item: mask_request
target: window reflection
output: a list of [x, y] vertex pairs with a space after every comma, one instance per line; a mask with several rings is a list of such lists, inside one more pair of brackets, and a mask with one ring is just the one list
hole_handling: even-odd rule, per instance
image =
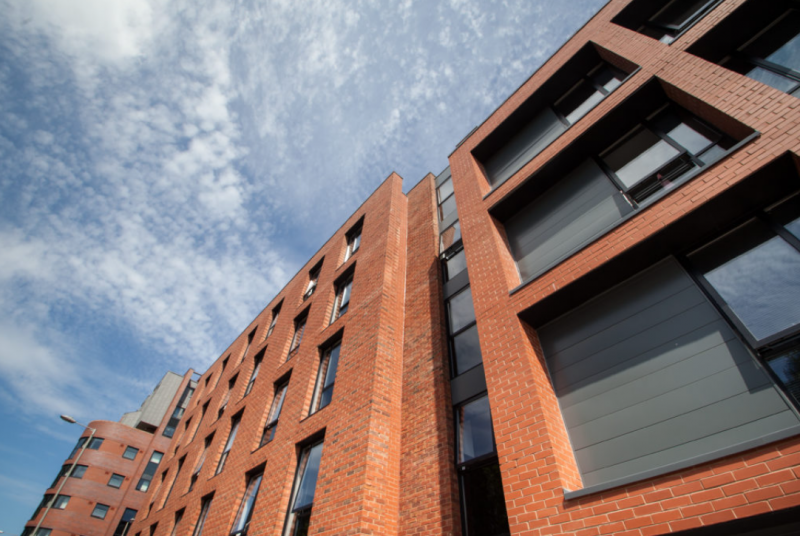
[[488, 397], [484, 396], [474, 401], [466, 404], [458, 408], [459, 448], [458, 454], [460, 463], [494, 452], [494, 445], [492, 424]]

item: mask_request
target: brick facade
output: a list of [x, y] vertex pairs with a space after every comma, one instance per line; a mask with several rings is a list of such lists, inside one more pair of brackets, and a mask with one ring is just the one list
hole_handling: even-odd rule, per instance
[[[701, 529], [723, 534], [746, 534], [748, 520], [769, 531], [800, 511], [800, 440], [795, 433], [774, 434], [735, 451], [721, 449], [697, 462], [626, 476], [623, 483], [586, 486], [537, 324], [531, 318], [553, 319], [617, 285], [667, 255], [683, 255], [800, 189], [800, 110], [795, 97], [686, 52], [746, 2], [741, 0], [720, 1], [668, 45], [615, 22], [631, 1], [612, 0], [451, 153], [449, 160], [480, 344], [480, 353], [510, 534], [532, 536], [558, 534], [648, 536]], [[187, 536], [196, 532], [203, 504], [209, 505], [202, 534], [231, 534], [251, 476], [264, 472], [247, 534], [284, 535], [287, 513], [295, 504], [298, 461], [308, 445], [324, 442], [308, 534], [471, 535], [463, 503], [454, 408], [465, 402], [454, 391], [465, 387], [450, 375], [447, 299], [452, 297], [441, 268], [436, 192], [446, 176], [427, 176], [404, 196], [400, 177], [392, 173], [289, 282], [198, 381], [198, 389], [159, 470], [145, 508], [132, 527], [131, 534]], [[600, 129], [651, 91], [657, 91], [670, 103], [734, 140], [722, 157], [698, 169], [688, 180], [665, 183], [664, 192], [643, 203], [625, 219], [524, 282], [519, 274], [505, 224], [520, 196], [544, 195], [537, 182], [580, 148], [604, 143]], [[626, 73], [622, 83], [503, 182], [493, 187], [477, 154], [520, 108], [553, 104], [542, 96], [573, 58], [587, 50]], [[311, 411], [321, 361], [332, 344], [341, 343], [331, 403], [318, 411]], [[261, 443], [275, 395], [289, 381], [273, 440]], [[339, 291], [353, 277], [348, 312], [330, 322]], [[215, 474], [235, 418], [240, 424], [223, 470]], [[349, 238], [360, 227], [361, 246], [345, 261]], [[314, 267], [320, 267], [313, 294], [304, 299]], [[289, 349], [299, 324], [305, 329], [297, 351]], [[243, 396], [260, 355], [260, 368], [251, 392]], [[798, 414], [786, 391], [780, 391], [789, 413]], [[201, 472], [192, 475], [209, 444]], [[767, 367], [752, 350], [754, 366]], [[248, 335], [256, 332], [245, 357]], [[278, 309], [274, 331], [266, 334]]]

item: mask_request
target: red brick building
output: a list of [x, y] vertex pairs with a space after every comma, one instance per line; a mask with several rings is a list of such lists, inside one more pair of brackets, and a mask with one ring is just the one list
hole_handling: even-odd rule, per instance
[[204, 374], [131, 531], [146, 536], [358, 534], [405, 535], [519, 535], [800, 534], [800, 166], [800, 99], [800, 7], [795, 0], [612, 0], [449, 155], [450, 167], [437, 177], [427, 176], [405, 195], [398, 175], [388, 177]]
[[148, 490], [195, 387], [191, 370], [182, 376], [171, 372], [167, 373], [137, 411], [125, 414], [120, 422], [92, 421], [87, 426], [50, 487], [46, 491], [42, 501], [25, 528], [23, 535], [64, 536], [75, 534], [86, 536], [125, 536], [139, 511], [144, 510]]

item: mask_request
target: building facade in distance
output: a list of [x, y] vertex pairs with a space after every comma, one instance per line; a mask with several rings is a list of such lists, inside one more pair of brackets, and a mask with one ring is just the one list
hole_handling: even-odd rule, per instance
[[388, 177], [202, 376], [130, 531], [138, 536], [301, 535], [311, 534], [494, 535], [779, 535], [800, 533], [800, 140], [800, 7], [795, 0], [612, 0], [450, 154], [449, 167], [437, 177], [428, 175], [405, 195], [398, 175]]
[[23, 531], [23, 536], [35, 534], [42, 536], [125, 536], [138, 513], [144, 507], [147, 494], [162, 458], [196, 386], [191, 369], [183, 376], [171, 372], [167, 373], [137, 411], [125, 414], [120, 422], [92, 421], [84, 431]]

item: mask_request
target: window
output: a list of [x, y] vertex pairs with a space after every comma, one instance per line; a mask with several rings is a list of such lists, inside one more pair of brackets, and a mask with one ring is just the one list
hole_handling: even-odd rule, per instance
[[321, 441], [303, 449], [299, 458], [293, 491], [283, 536], [308, 536], [308, 531], [316, 484], [319, 472], [323, 444]]
[[69, 476], [72, 477], [80, 479], [83, 478], [84, 475], [88, 467], [89, 466], [83, 465], [75, 465], [74, 469]]
[[70, 496], [64, 495], [58, 495], [53, 503], [52, 508], [64, 510], [66, 508], [70, 500]]
[[328, 405], [332, 398], [336, 373], [340, 354], [341, 342], [338, 342], [331, 347], [323, 352], [318, 370], [314, 393], [312, 398], [310, 414], [312, 414]]
[[45, 494], [30, 519], [32, 520], [36, 518], [41, 510], [47, 507], [47, 506], [53, 498], [53, 494]]
[[199, 476], [199, 474], [202, 468], [207, 455], [208, 450], [212, 441], [213, 441], [214, 433], [205, 438], [204, 443], [204, 448], [197, 462], [190, 478], [190, 485], [188, 491], [192, 491], [193, 488]]
[[248, 481], [246, 490], [239, 509], [236, 520], [230, 532], [231, 536], [244, 536], [248, 533], [249, 526], [253, 513], [254, 505], [256, 501], [263, 473], [258, 474], [250, 477]]
[[750, 347], [759, 353], [789, 396], [800, 406], [800, 193], [750, 220], [688, 256], [688, 260], [697, 272], [699, 282], [727, 318], [744, 337]]
[[88, 439], [88, 437], [80, 437], [76, 445], [68, 457], [68, 459], [73, 459], [80, 449], [81, 449]]
[[130, 460], [134, 460], [136, 457], [139, 451], [139, 449], [131, 446], [127, 446], [122, 456], [124, 458]]
[[800, 97], [800, 25], [800, 11], [797, 3], [790, 0], [773, 0], [766, 2], [751, 0], [746, 2], [718, 24], [687, 50], [691, 53], [789, 94]]
[[457, 221], [446, 229], [440, 234], [440, 253], [444, 253], [452, 247], [461, 241], [460, 223]]
[[353, 279], [352, 275], [337, 285], [336, 296], [334, 301], [332, 314], [330, 323], [332, 323], [341, 316], [345, 314], [349, 308], [349, 304]]
[[173, 412], [171, 417], [166, 426], [162, 435], [172, 438], [181, 419], [190, 401], [195, 389], [188, 385], [184, 390]]
[[239, 362], [241, 362], [245, 359], [254, 339], [256, 333], [257, 327], [256, 327], [249, 333], [246, 346], [241, 356], [241, 358]]
[[103, 438], [99, 438], [95, 437], [90, 441], [87, 447], [88, 449], [97, 450], [99, 449], [102, 444], [104, 440]]
[[288, 379], [276, 387], [273, 399], [259, 446], [263, 446], [274, 438], [279, 418], [285, 398], [288, 387]]
[[109, 506], [107, 505], [97, 503], [95, 506], [90, 516], [101, 519], [105, 519], [107, 512], [108, 514]]
[[60, 478], [68, 474], [70, 470], [71, 466], [71, 464], [65, 464], [67, 465], [63, 465], [50, 487], [51, 488], [55, 488]]
[[458, 471], [463, 504], [462, 513], [466, 534], [474, 534], [501, 535], [510, 534], [501, 477], [497, 458], [488, 397], [485, 395], [456, 408], [457, 426], [457, 439]]
[[162, 508], [166, 504], [173, 490], [181, 471], [185, 461], [186, 457], [185, 456], [179, 459], [177, 468], [169, 489], [162, 503]]
[[274, 308], [272, 312], [272, 319], [270, 325], [266, 334], [265, 339], [269, 337], [273, 331], [277, 322], [281, 308], [281, 304], [280, 304]]
[[200, 428], [200, 426], [206, 413], [207, 412], [210, 401], [207, 401], [202, 407], [201, 411], [201, 415], [199, 419], [196, 427], [192, 436], [192, 441], [193, 441], [197, 434]]
[[315, 291], [318, 281], [321, 269], [321, 263], [313, 268], [309, 273], [309, 281], [307, 285], [306, 289], [303, 295], [303, 301], [304, 301], [311, 297]]
[[254, 367], [249, 380], [245, 391], [243, 397], [248, 395], [251, 391], [253, 387], [255, 381], [258, 375], [263, 358], [265, 354], [265, 349], [260, 352], [255, 356], [254, 361]]
[[113, 473], [108, 482], [107, 485], [114, 488], [120, 488], [124, 481], [125, 477], [119, 474]]
[[226, 408], [231, 396], [232, 391], [238, 378], [238, 374], [229, 380], [228, 388], [225, 396], [221, 402], [218, 412], [217, 419], [221, 418]]
[[295, 321], [295, 328], [293, 337], [291, 342], [287, 360], [294, 356], [298, 350], [301, 342], [306, 324], [306, 316], [305, 314], [300, 318]]
[[154, 451], [136, 487], [136, 490], [144, 492], [148, 491], [150, 484], [163, 456], [162, 452]]
[[445, 281], [448, 281], [452, 279], [457, 275], [466, 269], [466, 261], [463, 247], [459, 247], [443, 254], [444, 274]]
[[207, 518], [211, 503], [213, 497], [209, 496], [210, 497], [203, 498], [201, 502], [201, 510], [195, 528], [193, 532], [193, 536], [201, 536], [206, 518]]
[[616, 23], [665, 43], [670, 44], [716, 6], [722, 0], [638, 0], [628, 5], [612, 22]]
[[176, 512], [175, 515], [173, 526], [170, 536], [177, 536], [177, 532], [180, 524], [182, 520], [185, 510], [181, 509]]
[[238, 415], [232, 418], [231, 430], [228, 437], [226, 444], [219, 461], [216, 469], [215, 474], [221, 473], [224, 467], [226, 461], [235, 439], [239, 424], [241, 419], [241, 415]]
[[437, 189], [437, 197], [439, 217], [439, 221], [443, 221], [449, 216], [456, 211], [456, 207], [453, 186], [451, 177], [443, 182]]
[[362, 229], [360, 224], [348, 233], [346, 238], [347, 244], [344, 261], [346, 262], [348, 260], [357, 252], [360, 246]]
[[450, 298], [447, 303], [447, 308], [449, 324], [452, 375], [456, 376], [481, 364], [482, 360], [474, 309], [472, 300], [471, 289], [468, 288]]
[[[495, 188], [509, 179], [546, 148], [571, 126], [577, 122], [616, 89], [637, 68], [633, 64], [590, 42], [574, 55], [557, 73], [544, 83], [533, 95], [505, 120], [473, 150], [473, 155], [482, 166], [489, 184]], [[445, 196], [453, 188], [449, 185], [446, 190], [440, 193], [440, 218], [444, 220], [443, 214], [454, 209], [454, 200]]]
[[130, 508], [126, 508], [119, 523], [114, 531], [113, 536], [126, 536], [130, 528], [133, 523], [138, 512], [135, 510]]
[[[621, 106], [611, 112], [574, 143], [545, 165], [525, 183], [490, 210], [504, 225], [509, 246], [523, 282], [527, 282], [564, 260], [661, 197], [698, 174], [737, 146], [736, 141], [674, 103], [667, 101], [660, 82], [654, 81], [644, 86]], [[740, 133], [750, 130], [742, 124]]]

